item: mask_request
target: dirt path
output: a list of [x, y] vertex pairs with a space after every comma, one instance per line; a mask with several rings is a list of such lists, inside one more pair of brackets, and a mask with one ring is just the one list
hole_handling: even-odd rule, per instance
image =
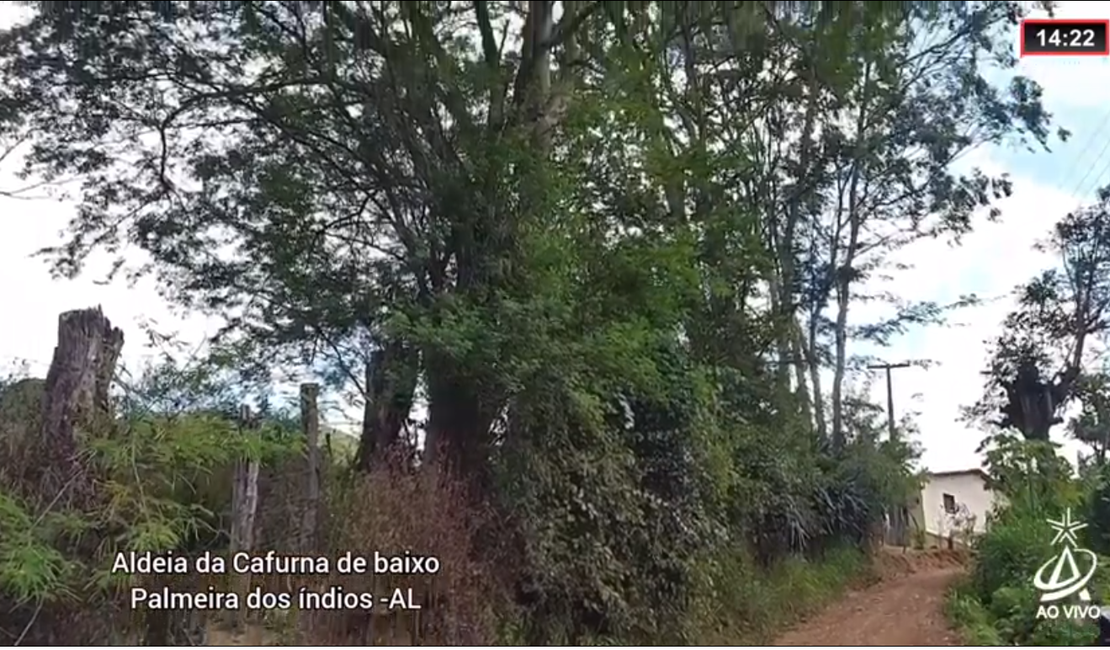
[[938, 563], [933, 555], [925, 562], [906, 560], [905, 570], [863, 590], [849, 593], [841, 600], [792, 631], [779, 638], [773, 645], [780, 646], [914, 645], [919, 646], [961, 646], [958, 636], [949, 627], [943, 612], [944, 601], [949, 584], [963, 571], [959, 565], [943, 559]]

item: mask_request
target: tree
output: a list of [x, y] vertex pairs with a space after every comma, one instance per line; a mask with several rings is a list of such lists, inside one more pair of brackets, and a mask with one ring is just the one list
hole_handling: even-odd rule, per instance
[[1096, 467], [1103, 467], [1106, 462], [1107, 452], [1110, 447], [1110, 378], [1104, 373], [1081, 374], [1076, 384], [1075, 395], [1081, 406], [1081, 412], [1068, 423], [1069, 432], [1073, 437], [1089, 446], [1092, 451], [1092, 458]]
[[[188, 3], [90, 4], [44, 2], [35, 20], [4, 35], [10, 103], [22, 130], [57, 129], [50, 138], [36, 139], [27, 158], [29, 168], [50, 178], [77, 171], [89, 179], [69, 243], [54, 250], [57, 272], [74, 275], [91, 249], [136, 244], [150, 252], [167, 292], [186, 305], [230, 315], [229, 332], [317, 361], [361, 338], [368, 381], [362, 383], [378, 448], [395, 437], [411, 406], [415, 363], [422, 363], [430, 405], [428, 445], [446, 444], [460, 460], [480, 452], [482, 431], [495, 416], [500, 382], [493, 376], [465, 381], [470, 372], [438, 330], [444, 320], [474, 320], [473, 308], [512, 286], [519, 208], [541, 200], [533, 180], [546, 153], [529, 145], [546, 140], [562, 110], [550, 51], [574, 50], [573, 33], [597, 3], [554, 21], [550, 2], [531, 2], [524, 14], [520, 51], [508, 58], [499, 50], [493, 32], [508, 29], [509, 14], [478, 2], [462, 15], [447, 5], [353, 6], [341, 3], [262, 2], [202, 8]], [[476, 52], [449, 37], [466, 20], [477, 20], [482, 44]], [[55, 113], [55, 107], [76, 100], [80, 111]], [[338, 352], [330, 363], [351, 365], [353, 360]], [[525, 199], [521, 186], [529, 182], [537, 199]], [[26, 45], [35, 52], [27, 58], [15, 53]], [[261, 73], [251, 71], [249, 61], [261, 62]]]
[[[1040, 105], [1040, 89], [1028, 79], [1016, 76], [1003, 94], [984, 79], [990, 68], [1016, 66], [1000, 26], [1013, 23], [1020, 12], [1014, 3], [976, 3], [937, 7], [915, 6], [900, 14], [883, 14], [855, 24], [849, 34], [864, 45], [840, 57], [813, 58], [814, 75], [825, 82], [815, 86], [820, 141], [799, 144], [799, 164], [809, 164], [804, 186], [795, 188], [788, 208], [798, 214], [788, 220], [781, 237], [795, 240], [787, 245], [792, 259], [780, 269], [801, 269], [780, 284], [794, 293], [779, 302], [797, 304], [805, 324], [803, 350], [818, 406], [823, 403], [817, 370], [830, 356], [834, 374], [831, 392], [831, 433], [834, 447], [844, 444], [842, 393], [849, 366], [848, 340], [867, 340], [884, 345], [911, 326], [941, 322], [945, 309], [957, 306], [915, 301], [888, 293], [860, 294], [860, 285], [869, 280], [881, 280], [896, 252], [920, 239], [947, 236], [957, 239], [972, 229], [974, 215], [1011, 191], [1008, 178], [989, 178], [976, 169], [963, 177], [952, 172], [950, 164], [974, 148], [1019, 138], [1045, 145], [1049, 137], [1049, 116]], [[895, 312], [883, 322], [856, 324], [849, 318], [853, 302], [879, 300], [892, 303]], [[810, 51], [828, 52], [846, 42], [817, 32]], [[830, 341], [832, 352], [826, 356], [824, 344]], [[831, 303], [835, 316], [824, 315]]]
[[1044, 248], [1059, 255], [1060, 266], [1043, 272], [1016, 290], [1017, 306], [1005, 319], [1003, 333], [995, 342], [988, 371], [987, 398], [978, 405], [976, 412], [986, 417], [992, 407], [991, 395], [1001, 389], [1006, 394], [999, 410], [1002, 416], [994, 423], [1004, 428], [1015, 428], [1029, 439], [1047, 441], [1051, 427], [1061, 422], [1060, 411], [1076, 396], [1090, 344], [1105, 334], [1110, 326], [1110, 208], [1110, 189], [1104, 188], [1098, 191], [1096, 203], [1067, 215], [1056, 224]]

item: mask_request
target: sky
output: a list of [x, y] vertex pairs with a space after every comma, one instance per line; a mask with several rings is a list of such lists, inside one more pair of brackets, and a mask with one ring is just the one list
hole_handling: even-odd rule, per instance
[[[935, 471], [967, 469], [982, 463], [975, 451], [983, 435], [958, 421], [959, 407], [973, 403], [980, 396], [987, 341], [998, 335], [1000, 323], [1011, 305], [1009, 297], [1012, 288], [1052, 262], [1031, 247], [1059, 217], [1092, 198], [1096, 188], [1110, 182], [1110, 57], [1035, 57], [1023, 59], [1017, 73], [1032, 77], [1044, 87], [1046, 106], [1073, 136], [1067, 144], [1055, 143], [1052, 153], [1032, 153], [1010, 148], [979, 149], [963, 161], [992, 173], [1009, 172], [1014, 182], [1014, 195], [998, 203], [1003, 215], [999, 223], [982, 223], [955, 248], [942, 241], [923, 241], [900, 253], [898, 260], [914, 267], [897, 275], [896, 291], [908, 298], [948, 303], [963, 294], [976, 293], [987, 303], [955, 313], [949, 326], [914, 330], [877, 354], [889, 362], [928, 359], [936, 364], [926, 369], [910, 368], [894, 371], [895, 414], [915, 413], [925, 468]], [[200, 343], [219, 326], [218, 322], [176, 312], [160, 298], [151, 282], [100, 284], [95, 269], [72, 281], [51, 279], [45, 261], [30, 256], [35, 250], [56, 243], [74, 209], [72, 205], [45, 200], [28, 201], [0, 198], [5, 237], [0, 238], [0, 278], [0, 301], [8, 315], [0, 326], [0, 370], [25, 361], [32, 373], [43, 377], [52, 355], [59, 313], [98, 304], [126, 337], [122, 363], [133, 368], [149, 356], [140, 323], [153, 322], [159, 331], [175, 333], [182, 340]], [[1110, 2], [1061, 2], [1056, 15], [1069, 18], [1110, 18]], [[0, 188], [17, 187], [10, 161], [0, 168]], [[16, 19], [15, 3], [0, 3], [0, 28]], [[877, 375], [872, 388], [875, 401], [886, 403], [884, 379]], [[332, 416], [334, 422], [354, 416], [350, 411]], [[1078, 446], [1069, 443], [1065, 452], [1073, 458]]]
[[[1014, 303], [1009, 297], [1014, 286], [1053, 263], [1050, 257], [1032, 250], [1033, 243], [1045, 236], [1052, 224], [1066, 213], [1093, 199], [1096, 188], [1110, 183], [1110, 57], [1023, 57], [1016, 72], [1035, 80], [1043, 87], [1045, 107], [1054, 115], [1056, 123], [1073, 133], [1068, 143], [1054, 143], [1050, 153], [1003, 147], [976, 150], [963, 163], [978, 166], [988, 173], [1009, 172], [1014, 183], [1014, 195], [997, 203], [1003, 214], [999, 223], [982, 222], [956, 249], [941, 241], [924, 241], [901, 253], [897, 259], [915, 267], [897, 276], [896, 291], [908, 297], [947, 303], [968, 292], [977, 294], [987, 304], [953, 313], [950, 327], [919, 328], [879, 354], [889, 363], [928, 358], [937, 364], [927, 369], [909, 368], [894, 371], [893, 388], [896, 415], [914, 411], [923, 450], [923, 464], [933, 472], [966, 469], [981, 465], [976, 449], [984, 436], [958, 421], [960, 407], [974, 403], [980, 397], [987, 350], [985, 343], [999, 334], [1001, 321]], [[1059, 2], [1056, 16], [1064, 18], [1110, 18], [1110, 2]], [[871, 394], [880, 403], [886, 402], [885, 378], [876, 373]], [[1065, 439], [1059, 426], [1053, 438], [1065, 444], [1064, 453], [1073, 460], [1081, 446]]]

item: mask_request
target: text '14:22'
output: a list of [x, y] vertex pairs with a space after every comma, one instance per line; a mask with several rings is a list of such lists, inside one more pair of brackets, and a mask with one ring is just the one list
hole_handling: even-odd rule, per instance
[[1110, 20], [1104, 19], [1078, 20], [1058, 19], [1026, 19], [1021, 22], [1020, 33], [1020, 56], [1054, 55], [1103, 56], [1110, 55], [1110, 42], [1108, 42], [1108, 31]]

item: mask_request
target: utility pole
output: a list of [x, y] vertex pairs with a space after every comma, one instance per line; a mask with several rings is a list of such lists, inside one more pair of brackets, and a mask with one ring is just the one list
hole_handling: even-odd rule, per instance
[[[897, 438], [895, 423], [892, 382], [892, 370], [902, 368], [910, 367], [911, 363], [903, 362], [894, 364], [890, 363], [879, 364], [868, 366], [869, 369], [885, 371], [886, 379], [888, 424], [889, 438], [893, 443]], [[890, 511], [890, 533], [893, 538], [892, 541], [902, 545], [904, 552], [908, 545], [908, 526], [909, 514], [908, 509], [904, 504]]]
[[906, 368], [912, 365], [908, 362], [903, 362], [894, 364], [888, 363], [868, 366], [869, 369], [878, 370], [884, 370], [886, 376], [887, 408], [889, 439], [892, 441], [896, 440], [896, 436], [892, 383], [892, 369]]

